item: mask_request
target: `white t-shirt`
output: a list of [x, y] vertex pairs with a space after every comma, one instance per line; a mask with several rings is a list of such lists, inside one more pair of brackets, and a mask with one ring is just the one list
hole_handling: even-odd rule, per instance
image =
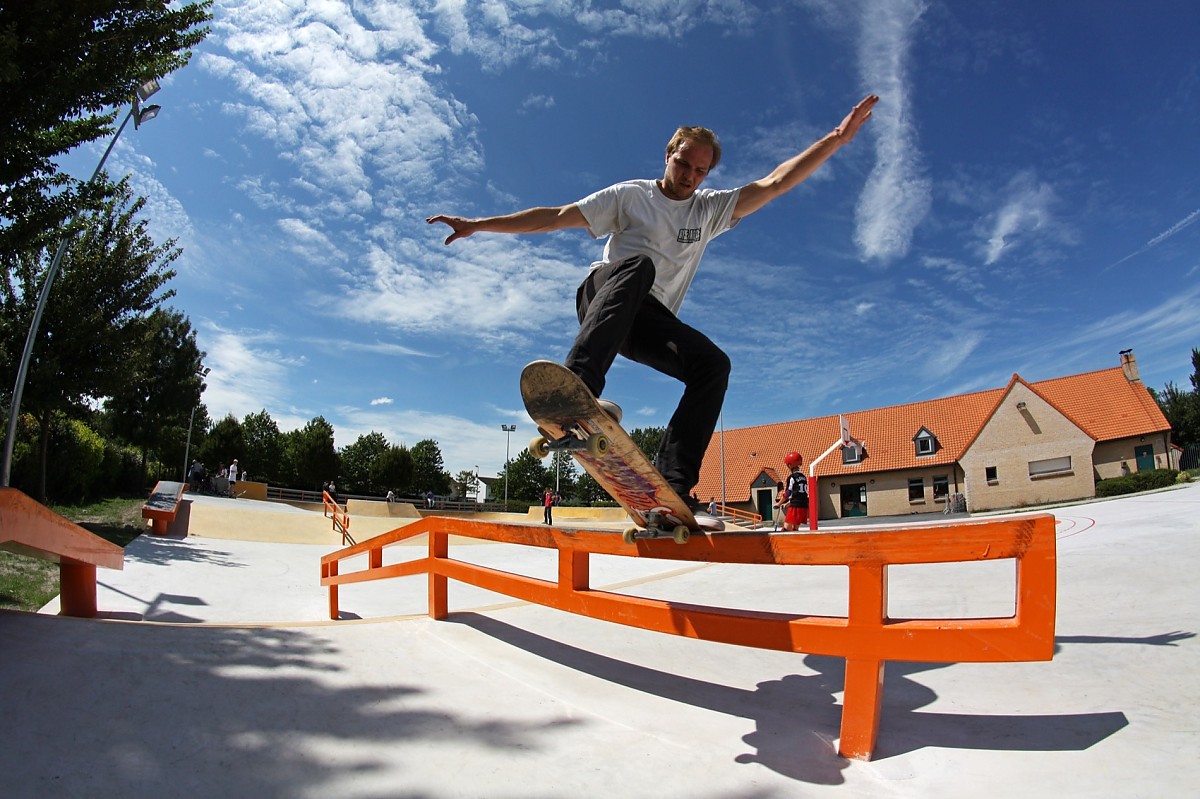
[[593, 269], [608, 264], [619, 263], [639, 254], [650, 257], [656, 268], [656, 278], [651, 294], [677, 315], [708, 242], [737, 224], [730, 220], [741, 189], [723, 190], [698, 189], [688, 200], [673, 200], [666, 197], [653, 180], [642, 179], [619, 183], [593, 193], [576, 204], [588, 222], [589, 231], [594, 238], [609, 236], [601, 261], [592, 264]]

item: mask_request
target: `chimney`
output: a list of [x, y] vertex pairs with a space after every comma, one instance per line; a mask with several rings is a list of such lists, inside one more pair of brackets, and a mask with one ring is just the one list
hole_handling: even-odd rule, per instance
[[1119, 352], [1122, 370], [1127, 380], [1131, 382], [1140, 381], [1140, 377], [1135, 357], [1131, 348]]

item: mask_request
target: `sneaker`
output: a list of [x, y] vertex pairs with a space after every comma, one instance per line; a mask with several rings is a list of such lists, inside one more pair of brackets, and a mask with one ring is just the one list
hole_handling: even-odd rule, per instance
[[597, 401], [600, 407], [618, 424], [620, 424], [623, 414], [621, 407], [617, 404], [607, 399], [598, 399]]

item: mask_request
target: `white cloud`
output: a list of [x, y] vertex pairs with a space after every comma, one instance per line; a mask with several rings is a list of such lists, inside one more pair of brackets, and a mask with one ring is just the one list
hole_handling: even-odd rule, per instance
[[445, 248], [431, 252], [414, 243], [389, 253], [374, 247], [366, 259], [369, 273], [365, 280], [343, 288], [342, 296], [359, 321], [414, 332], [433, 332], [477, 336], [483, 344], [488, 337], [510, 335], [520, 331], [532, 332], [573, 322], [573, 294], [584, 273], [580, 265], [557, 252], [550, 241], [543, 245], [510, 237], [482, 235], [469, 241], [455, 242], [452, 251]]
[[1036, 236], [1039, 232], [1049, 227], [1053, 219], [1051, 208], [1056, 201], [1055, 193], [1049, 185], [1039, 182], [1031, 172], [1024, 172], [1014, 177], [1008, 186], [1006, 202], [990, 217], [990, 232], [984, 246], [984, 263], [990, 265], [998, 261], [1002, 256], [1011, 251], [1027, 237]]
[[[238, 419], [265, 408], [287, 408], [289, 395], [288, 378], [292, 370], [306, 362], [304, 358], [285, 354], [278, 350], [258, 345], [271, 343], [270, 337], [261, 335], [252, 338], [239, 333], [227, 331], [210, 321], [197, 326], [197, 342], [206, 354], [204, 362], [210, 371], [205, 381], [204, 401], [215, 419], [231, 413]], [[283, 430], [286, 423], [272, 410], [272, 415]]]
[[860, 196], [856, 210], [856, 241], [863, 256], [887, 262], [908, 254], [916, 228], [928, 213], [932, 203], [931, 182], [924, 176], [911, 107], [907, 65], [910, 43], [925, 4], [916, 0], [867, 0], [860, 9], [858, 52], [863, 83], [872, 92], [881, 96], [866, 130], [875, 143], [876, 163]]

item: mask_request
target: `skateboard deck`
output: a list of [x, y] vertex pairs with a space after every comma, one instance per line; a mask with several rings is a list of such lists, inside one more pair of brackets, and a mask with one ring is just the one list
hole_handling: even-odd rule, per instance
[[684, 543], [692, 532], [707, 532], [698, 523], [693, 513], [616, 421], [605, 412], [577, 375], [558, 363], [540, 360], [526, 365], [521, 376], [521, 391], [527, 410], [541, 433], [529, 443], [530, 452], [541, 459], [558, 450], [567, 450], [586, 471], [627, 511], [637, 527], [626, 530], [624, 537], [628, 544], [638, 537], [671, 537], [678, 543]]

